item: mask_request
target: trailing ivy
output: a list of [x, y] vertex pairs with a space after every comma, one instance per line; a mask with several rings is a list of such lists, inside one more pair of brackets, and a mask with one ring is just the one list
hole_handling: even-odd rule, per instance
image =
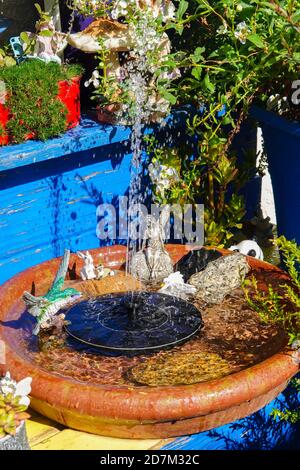
[[28, 135], [34, 133], [35, 138], [43, 141], [60, 134], [65, 131], [67, 126], [66, 119], [67, 110], [65, 106], [57, 97], [59, 91], [58, 82], [61, 80], [69, 80], [82, 73], [82, 68], [77, 65], [67, 65], [61, 66], [56, 63], [45, 63], [39, 60], [31, 60], [12, 67], [0, 69], [0, 80], [4, 81], [7, 93], [6, 101], [6, 105], [12, 116], [7, 125], [7, 131], [15, 143], [19, 143], [25, 140]]

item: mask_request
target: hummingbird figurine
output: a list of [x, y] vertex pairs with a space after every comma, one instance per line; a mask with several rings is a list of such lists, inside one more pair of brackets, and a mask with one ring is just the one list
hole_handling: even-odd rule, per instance
[[78, 299], [81, 295], [81, 293], [75, 289], [71, 288], [62, 289], [63, 287], [68, 268], [70, 256], [70, 251], [66, 249], [60, 265], [53, 283], [48, 292], [43, 296], [36, 297], [28, 292], [24, 292], [23, 298], [29, 314], [36, 318], [37, 323], [33, 331], [33, 335], [38, 335], [41, 329], [52, 327], [60, 320], [64, 320], [64, 315], [56, 316], [58, 311], [70, 303]]

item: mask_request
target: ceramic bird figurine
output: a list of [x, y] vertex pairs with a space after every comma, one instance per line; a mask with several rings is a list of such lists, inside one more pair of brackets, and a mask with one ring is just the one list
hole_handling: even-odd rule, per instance
[[238, 252], [244, 255], [250, 256], [263, 261], [264, 257], [263, 252], [259, 245], [253, 240], [244, 240], [238, 244], [230, 247], [229, 250], [232, 251]]
[[41, 329], [49, 328], [56, 324], [58, 318], [56, 315], [59, 310], [80, 297], [81, 293], [75, 289], [71, 288], [63, 289], [65, 278], [67, 273], [70, 256], [70, 250], [65, 250], [64, 256], [52, 285], [48, 292], [43, 296], [36, 297], [28, 292], [24, 292], [23, 299], [26, 305], [28, 313], [37, 319], [37, 323], [33, 331], [33, 335], [38, 335]]
[[131, 48], [131, 43], [129, 34], [128, 25], [108, 19], [102, 18], [95, 20], [84, 30], [78, 33], [69, 34], [67, 38], [69, 45], [88, 53], [93, 53], [97, 52], [103, 48], [103, 46], [108, 50], [116, 52], [127, 51]]

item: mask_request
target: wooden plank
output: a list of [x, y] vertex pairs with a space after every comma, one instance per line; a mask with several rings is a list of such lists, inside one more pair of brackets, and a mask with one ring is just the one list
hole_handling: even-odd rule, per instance
[[30, 410], [31, 419], [26, 422], [26, 428], [29, 441], [31, 447], [32, 447], [61, 432], [63, 428], [62, 426], [40, 415], [34, 411]]
[[84, 118], [80, 125], [68, 131], [60, 137], [49, 140], [45, 142], [31, 140], [17, 145], [11, 145], [0, 148], [0, 171], [4, 171], [10, 169], [42, 162], [67, 155], [73, 154], [74, 158], [76, 153], [128, 140], [131, 130], [122, 126], [114, 126], [102, 125], [90, 119]]
[[65, 429], [57, 434], [33, 446], [32, 450], [147, 450], [151, 449], [156, 445], [161, 442], [159, 439], [135, 440], [131, 439], [121, 439], [99, 436], [69, 429]]
[[[4, 147], [0, 147], [0, 172], [10, 169], [38, 163], [68, 155], [72, 155], [75, 160], [78, 153], [93, 149], [127, 141], [130, 139], [131, 131], [131, 127], [106, 125], [96, 122], [88, 117], [83, 116], [80, 125], [68, 131], [60, 137], [48, 140], [45, 142], [31, 140], [17, 145], [9, 145]], [[178, 133], [178, 129], [184, 127], [186, 120], [191, 112], [191, 108], [188, 107], [177, 110], [165, 120], [162, 126], [155, 126], [145, 129], [144, 134], [150, 134], [155, 132], [158, 139], [162, 139], [174, 131]]]

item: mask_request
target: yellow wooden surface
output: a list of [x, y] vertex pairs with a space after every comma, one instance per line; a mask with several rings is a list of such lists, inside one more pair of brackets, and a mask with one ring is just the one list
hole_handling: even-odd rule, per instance
[[149, 439], [143, 440], [121, 439], [100, 436], [73, 430], [64, 427], [30, 410], [31, 418], [26, 424], [28, 437], [32, 450], [143, 450], [158, 449], [171, 440]]

